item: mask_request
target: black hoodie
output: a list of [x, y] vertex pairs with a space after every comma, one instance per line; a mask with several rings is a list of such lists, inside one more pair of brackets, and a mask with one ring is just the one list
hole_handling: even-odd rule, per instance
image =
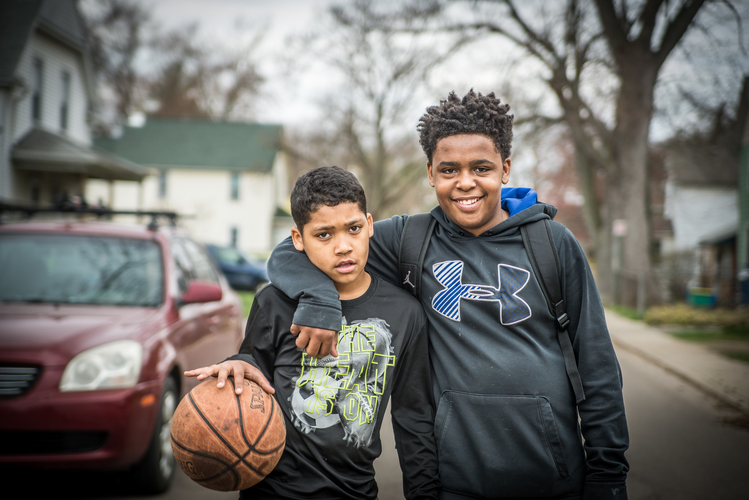
[[[570, 320], [569, 331], [587, 399], [576, 407], [557, 339], [555, 324], [525, 251], [519, 227], [529, 222], [555, 216], [556, 208], [538, 203], [519, 211], [478, 238], [451, 222], [438, 206], [431, 211], [437, 222], [423, 266], [421, 302], [429, 319], [429, 337], [435, 401], [439, 401], [435, 424], [440, 465], [441, 499], [480, 498], [504, 498], [626, 499], [626, 485], [628, 436], [619, 367], [606, 326], [602, 304], [585, 256], [575, 237], [563, 225], [551, 222], [563, 271], [562, 288]], [[333, 283], [287, 240], [276, 248], [269, 262], [269, 274], [273, 284], [300, 302], [294, 320], [296, 324], [335, 330], [340, 323], [340, 307]], [[406, 216], [376, 222], [367, 268], [398, 285], [398, 248]]]

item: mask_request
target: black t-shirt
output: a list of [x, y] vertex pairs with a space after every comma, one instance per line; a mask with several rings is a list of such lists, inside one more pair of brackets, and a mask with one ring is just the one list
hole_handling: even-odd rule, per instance
[[269, 476], [255, 486], [240, 493], [240, 498], [337, 499], [376, 499], [378, 490], [374, 478], [373, 460], [381, 454], [380, 428], [388, 400], [392, 396], [392, 421], [404, 482], [404, 492], [407, 498], [436, 498], [439, 487], [437, 457], [433, 431], [434, 413], [429, 362], [426, 318], [418, 302], [406, 292], [373, 276], [371, 285], [363, 295], [355, 299], [341, 302], [344, 319], [338, 338], [338, 359], [330, 356], [317, 360], [296, 347], [290, 328], [297, 303], [271, 285], [257, 293], [251, 309], [244, 340], [238, 354], [231, 359], [241, 359], [256, 365], [272, 383], [287, 424], [286, 448], [278, 464]]

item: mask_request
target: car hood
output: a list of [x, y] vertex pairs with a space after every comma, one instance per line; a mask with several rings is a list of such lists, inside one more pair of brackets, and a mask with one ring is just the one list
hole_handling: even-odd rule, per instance
[[16, 361], [20, 363], [40, 363], [48, 366], [65, 365], [73, 357], [86, 349], [112, 341], [123, 339], [138, 339], [144, 330], [150, 329], [147, 325], [156, 321], [159, 314], [159, 309], [151, 308], [75, 305], [31, 304], [0, 304], [0, 357], [6, 361]]

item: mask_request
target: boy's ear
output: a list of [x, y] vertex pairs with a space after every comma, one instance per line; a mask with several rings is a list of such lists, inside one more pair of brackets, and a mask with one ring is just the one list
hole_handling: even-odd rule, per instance
[[373, 219], [370, 213], [367, 213], [367, 220], [369, 231], [369, 238], [370, 238], [374, 235]]
[[503, 168], [502, 183], [506, 185], [509, 181], [511, 168], [511, 158], [509, 157], [504, 160], [503, 164]]
[[296, 250], [300, 251], [304, 251], [303, 237], [300, 231], [294, 226], [291, 230], [292, 241], [294, 246]]
[[431, 162], [427, 161], [427, 170], [429, 183], [431, 187], [435, 187], [433, 175], [432, 166]]

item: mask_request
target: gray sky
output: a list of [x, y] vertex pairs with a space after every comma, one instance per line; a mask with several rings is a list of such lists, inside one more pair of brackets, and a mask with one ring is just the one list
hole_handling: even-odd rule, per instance
[[[337, 3], [346, 3], [347, 0], [155, 0], [150, 4], [155, 22], [167, 29], [198, 22], [200, 36], [219, 40], [231, 45], [236, 21], [241, 21], [254, 27], [264, 27], [266, 32], [259, 50], [261, 72], [267, 79], [257, 105], [255, 117], [258, 121], [307, 126], [315, 123], [320, 114], [314, 99], [330, 90], [333, 76], [330, 71], [320, 67], [307, 69], [290, 79], [277, 60], [284, 52], [286, 37], [310, 33], [320, 26], [328, 7]], [[484, 93], [494, 91], [498, 78], [496, 71], [476, 71], [477, 67], [483, 69], [489, 66], [486, 62], [501, 56], [493, 54], [492, 50], [478, 50], [455, 59], [451, 64], [434, 74], [427, 94], [415, 98], [413, 118], [413, 127], [428, 104], [434, 104], [452, 90], [463, 94], [472, 87]], [[492, 47], [496, 48], [498, 40], [494, 39]]]
[[[230, 44], [237, 33], [233, 28], [238, 20], [255, 27], [265, 27], [267, 31], [259, 50], [260, 71], [266, 78], [263, 93], [257, 103], [255, 119], [262, 122], [282, 123], [287, 126], [314, 126], [320, 112], [315, 100], [334, 86], [330, 70], [310, 68], [292, 75], [284, 74], [278, 60], [284, 52], [286, 38], [291, 35], [309, 33], [319, 28], [328, 6], [348, 0], [155, 0], [146, 4], [152, 7], [154, 20], [166, 29], [198, 22], [201, 36]], [[424, 95], [414, 96], [413, 109], [406, 120], [413, 124], [409, 129], [413, 131], [418, 118], [427, 106], [433, 104], [453, 90], [462, 95], [470, 88], [486, 93], [496, 91], [503, 97], [499, 81], [509, 73], [515, 82], [521, 82], [523, 92], [528, 95], [542, 93], [544, 88], [533, 74], [539, 68], [531, 58], [521, 59], [522, 63], [506, 69], [507, 56], [518, 55], [517, 48], [499, 43], [496, 36], [453, 58], [432, 76]], [[657, 102], [669, 103], [670, 109], [674, 109], [673, 98], [680, 99], [676, 89], [688, 81], [699, 97], [707, 102], [724, 100], [737, 93], [740, 82], [736, 77], [725, 79], [720, 71], [693, 72], [693, 67], [684, 64], [682, 54], [682, 61], [672, 56], [661, 71], [661, 82], [656, 93]], [[651, 127], [651, 136], [657, 140], [670, 136], [673, 118], [664, 118], [657, 115]], [[713, 26], [703, 25], [704, 31], [696, 30], [693, 36], [699, 45], [709, 31], [715, 39], [735, 37], [733, 26], [724, 27], [729, 32], [717, 37]], [[737, 55], [737, 59], [728, 64], [747, 68], [747, 55]], [[687, 113], [676, 113], [681, 123], [690, 118]], [[744, 39], [749, 51], [749, 30], [744, 28]], [[608, 116], [612, 116], [612, 103], [604, 103]], [[739, 2], [743, 15], [748, 11], [744, 2]], [[523, 109], [514, 108], [516, 116], [523, 114]], [[703, 64], [709, 67], [715, 64], [709, 61]]]
[[267, 30], [260, 47], [260, 70], [268, 80], [257, 108], [258, 121], [288, 124], [299, 124], [313, 119], [316, 111], [308, 99], [325, 80], [318, 75], [310, 75], [294, 95], [299, 97], [291, 99], [282, 96], [282, 92], [287, 90], [281, 78], [279, 65], [274, 62], [284, 46], [285, 39], [290, 35], [308, 32], [319, 20], [330, 0], [156, 0], [151, 4], [155, 21], [166, 28], [172, 28], [198, 22], [200, 35], [210, 39], [214, 38], [230, 44], [235, 35], [234, 26], [238, 21]]

